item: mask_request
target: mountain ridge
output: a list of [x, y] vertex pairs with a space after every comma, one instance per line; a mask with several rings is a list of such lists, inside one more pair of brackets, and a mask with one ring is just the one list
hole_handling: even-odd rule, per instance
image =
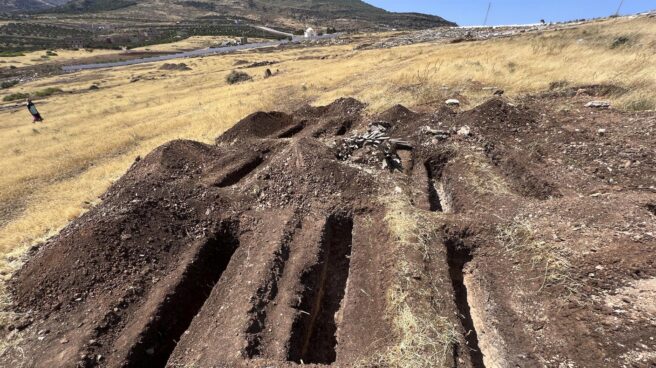
[[346, 30], [403, 29], [420, 29], [456, 25], [439, 16], [419, 13], [400, 13], [390, 12], [359, 0], [338, 0], [334, 1], [316, 0], [277, 0], [273, 1], [253, 0], [242, 1], [226, 0], [124, 0], [120, 1], [104, 0], [0, 0], [0, 13], [19, 14], [66, 14], [89, 15], [128, 19], [132, 16], [162, 21], [167, 20], [189, 20], [211, 16], [232, 16], [246, 19], [256, 24], [266, 24], [291, 29], [302, 28], [306, 26], [331, 26]]

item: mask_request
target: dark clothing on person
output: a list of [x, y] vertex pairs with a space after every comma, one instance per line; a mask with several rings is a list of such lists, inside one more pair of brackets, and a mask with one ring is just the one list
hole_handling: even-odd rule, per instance
[[34, 103], [30, 101], [29, 103], [28, 101], [27, 107], [29, 111], [32, 115], [34, 119], [33, 123], [34, 122], [42, 122], [43, 120]]

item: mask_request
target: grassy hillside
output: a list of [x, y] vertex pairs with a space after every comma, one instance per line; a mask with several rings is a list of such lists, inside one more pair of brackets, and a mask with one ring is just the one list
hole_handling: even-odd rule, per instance
[[[358, 0], [325, 1], [321, 0], [232, 1], [225, 0], [59, 0], [52, 3], [52, 7], [29, 8], [30, 17], [13, 19], [10, 23], [0, 26], [0, 50], [17, 51], [72, 47], [80, 44], [84, 47], [103, 48], [137, 47], [146, 45], [171, 42], [189, 36], [210, 36], [261, 37], [276, 38], [275, 34], [266, 34], [251, 25], [266, 25], [288, 31], [301, 32], [310, 26], [323, 30], [331, 28], [343, 31], [385, 30], [394, 29], [422, 29], [454, 25], [437, 16], [409, 13], [391, 13]], [[14, 9], [15, 4], [28, 4], [22, 2], [10, 3], [0, 3], [0, 12]]]
[[0, 13], [7, 12], [13, 12], [36, 11], [54, 7], [65, 4], [68, 0], [50, 0], [46, 1], [36, 0], [0, 0]]
[[391, 13], [359, 0], [340, 0], [336, 1], [316, 0], [279, 0], [273, 1], [253, 0], [238, 2], [227, 0], [58, 0], [51, 3], [32, 4], [21, 0], [10, 3], [0, 3], [0, 11], [38, 11], [42, 13], [73, 14], [82, 14], [92, 17], [99, 16], [118, 19], [125, 21], [161, 20], [190, 20], [213, 15], [225, 17], [241, 17], [256, 22], [285, 27], [299, 27], [338, 24], [341, 28], [356, 29], [370, 29], [396, 27], [411, 29], [420, 29], [454, 24], [436, 16], [408, 13]]
[[[186, 60], [192, 71], [159, 71], [160, 64], [141, 65], [110, 70], [89, 71], [33, 81], [1, 91], [0, 97], [15, 93], [31, 93], [48, 88], [61, 88], [64, 92], [36, 102], [46, 121], [43, 125], [33, 125], [26, 109], [0, 111], [0, 170], [3, 174], [0, 178], [0, 268], [5, 276], [20, 265], [20, 257], [31, 244], [53, 235], [68, 222], [98, 202], [98, 196], [131, 165], [135, 158], [170, 140], [183, 138], [209, 142], [241, 118], [257, 110], [292, 110], [305, 102], [323, 104], [343, 96], [353, 96], [368, 103], [370, 112], [379, 111], [398, 103], [417, 108], [428, 105], [441, 105], [446, 98], [458, 95], [470, 107], [490, 97], [484, 86], [503, 88], [510, 100], [522, 94], [546, 90], [555, 82], [572, 86], [588, 84], [615, 84], [629, 91], [610, 100], [618, 108], [636, 110], [656, 108], [656, 24], [651, 18], [612, 20], [585, 25], [576, 29], [480, 42], [453, 44], [423, 44], [368, 51], [354, 51], [352, 45], [298, 49], [272, 53], [239, 54]], [[225, 79], [239, 59], [253, 61], [278, 60], [279, 75], [266, 79], [262, 77], [265, 67], [246, 70], [254, 77], [252, 81], [233, 85], [227, 84]], [[100, 89], [88, 90], [94, 82]]]
[[109, 11], [123, 8], [135, 5], [138, 3], [133, 0], [73, 0], [60, 7], [54, 9], [55, 12], [60, 12], [64, 13], [69, 12], [76, 13]]

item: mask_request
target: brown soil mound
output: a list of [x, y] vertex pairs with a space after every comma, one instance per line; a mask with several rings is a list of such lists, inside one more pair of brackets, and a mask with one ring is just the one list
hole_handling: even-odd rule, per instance
[[[326, 107], [305, 106], [293, 114], [258, 112], [243, 119], [211, 145], [188, 141], [172, 141], [139, 160], [103, 195], [103, 202], [33, 251], [24, 267], [10, 280], [16, 318], [3, 329], [14, 342], [0, 357], [1, 366], [50, 367], [284, 367], [298, 364], [371, 367], [403, 366], [496, 367], [570, 366], [649, 367], [656, 365], [656, 313], [651, 302], [656, 295], [656, 216], [656, 130], [654, 113], [625, 114], [610, 110], [583, 110], [584, 96], [574, 98], [524, 99], [517, 106], [497, 98], [462, 114], [447, 109], [419, 114], [399, 105], [373, 118], [364, 114], [365, 105], [353, 99], [341, 99]], [[550, 105], [571, 105], [571, 111], [552, 112]]]
[[219, 144], [224, 142], [229, 143], [238, 139], [243, 140], [249, 140], [255, 138], [264, 138], [272, 135], [277, 132], [279, 137], [279, 135], [284, 135], [289, 128], [293, 126], [293, 117], [284, 113], [278, 112], [257, 112], [250, 115], [239, 122], [229, 129], [222, 135], [217, 138], [216, 143]]

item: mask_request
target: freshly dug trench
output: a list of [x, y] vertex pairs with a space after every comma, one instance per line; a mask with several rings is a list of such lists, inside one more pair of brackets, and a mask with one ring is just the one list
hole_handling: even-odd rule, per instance
[[[470, 251], [458, 240], [450, 240], [446, 242], [449, 273], [453, 287], [454, 297], [460, 320], [465, 333], [464, 338], [467, 344], [467, 347], [473, 368], [485, 368], [483, 354], [480, 349], [477, 332], [472, 317], [471, 308], [467, 298], [468, 294], [464, 279], [464, 271], [465, 267], [473, 258]], [[455, 360], [457, 363], [457, 348], [454, 352]]]
[[[246, 330], [247, 338], [247, 346], [244, 348], [246, 357], [253, 358], [262, 355], [262, 334], [266, 326], [267, 320], [267, 308], [272, 301], [276, 299], [279, 291], [279, 280], [282, 276], [287, 262], [290, 256], [290, 244], [293, 234], [293, 230], [285, 234], [285, 239], [281, 242], [280, 247], [275, 253], [273, 262], [265, 283], [257, 289], [257, 300], [248, 312], [251, 318]], [[300, 227], [300, 223], [296, 223], [293, 227]]]
[[228, 187], [236, 184], [262, 164], [265, 159], [261, 156], [256, 156], [235, 169], [229, 173], [221, 180], [215, 186], [222, 187]]
[[144, 331], [140, 340], [128, 353], [125, 366], [137, 368], [146, 367], [165, 367], [168, 359], [180, 338], [203, 305], [226, 268], [234, 252], [238, 246], [238, 241], [232, 233], [225, 231], [211, 238], [203, 245], [194, 261], [189, 266], [173, 293], [163, 302], [156, 315]]
[[428, 198], [430, 211], [437, 212], [442, 212], [443, 210], [440, 197], [435, 184], [435, 173], [430, 160], [425, 163], [427, 175], [427, 184]]
[[305, 289], [301, 297], [301, 303], [297, 308], [299, 312], [293, 324], [289, 345], [288, 360], [299, 363], [331, 364], [336, 361], [337, 327], [335, 316], [339, 309], [344, 295], [349, 272], [352, 238], [353, 222], [351, 218], [340, 215], [334, 215], [329, 218], [325, 227], [317, 263], [302, 275], [301, 282]]
[[305, 128], [305, 123], [303, 120], [302, 122], [295, 125], [287, 129], [278, 135], [278, 138], [290, 138], [299, 133]]
[[424, 167], [426, 172], [428, 205], [430, 211], [437, 212], [448, 212], [449, 208], [446, 206], [442, 185], [442, 177], [444, 169], [448, 161], [448, 155], [440, 155], [430, 158], [424, 162]]

